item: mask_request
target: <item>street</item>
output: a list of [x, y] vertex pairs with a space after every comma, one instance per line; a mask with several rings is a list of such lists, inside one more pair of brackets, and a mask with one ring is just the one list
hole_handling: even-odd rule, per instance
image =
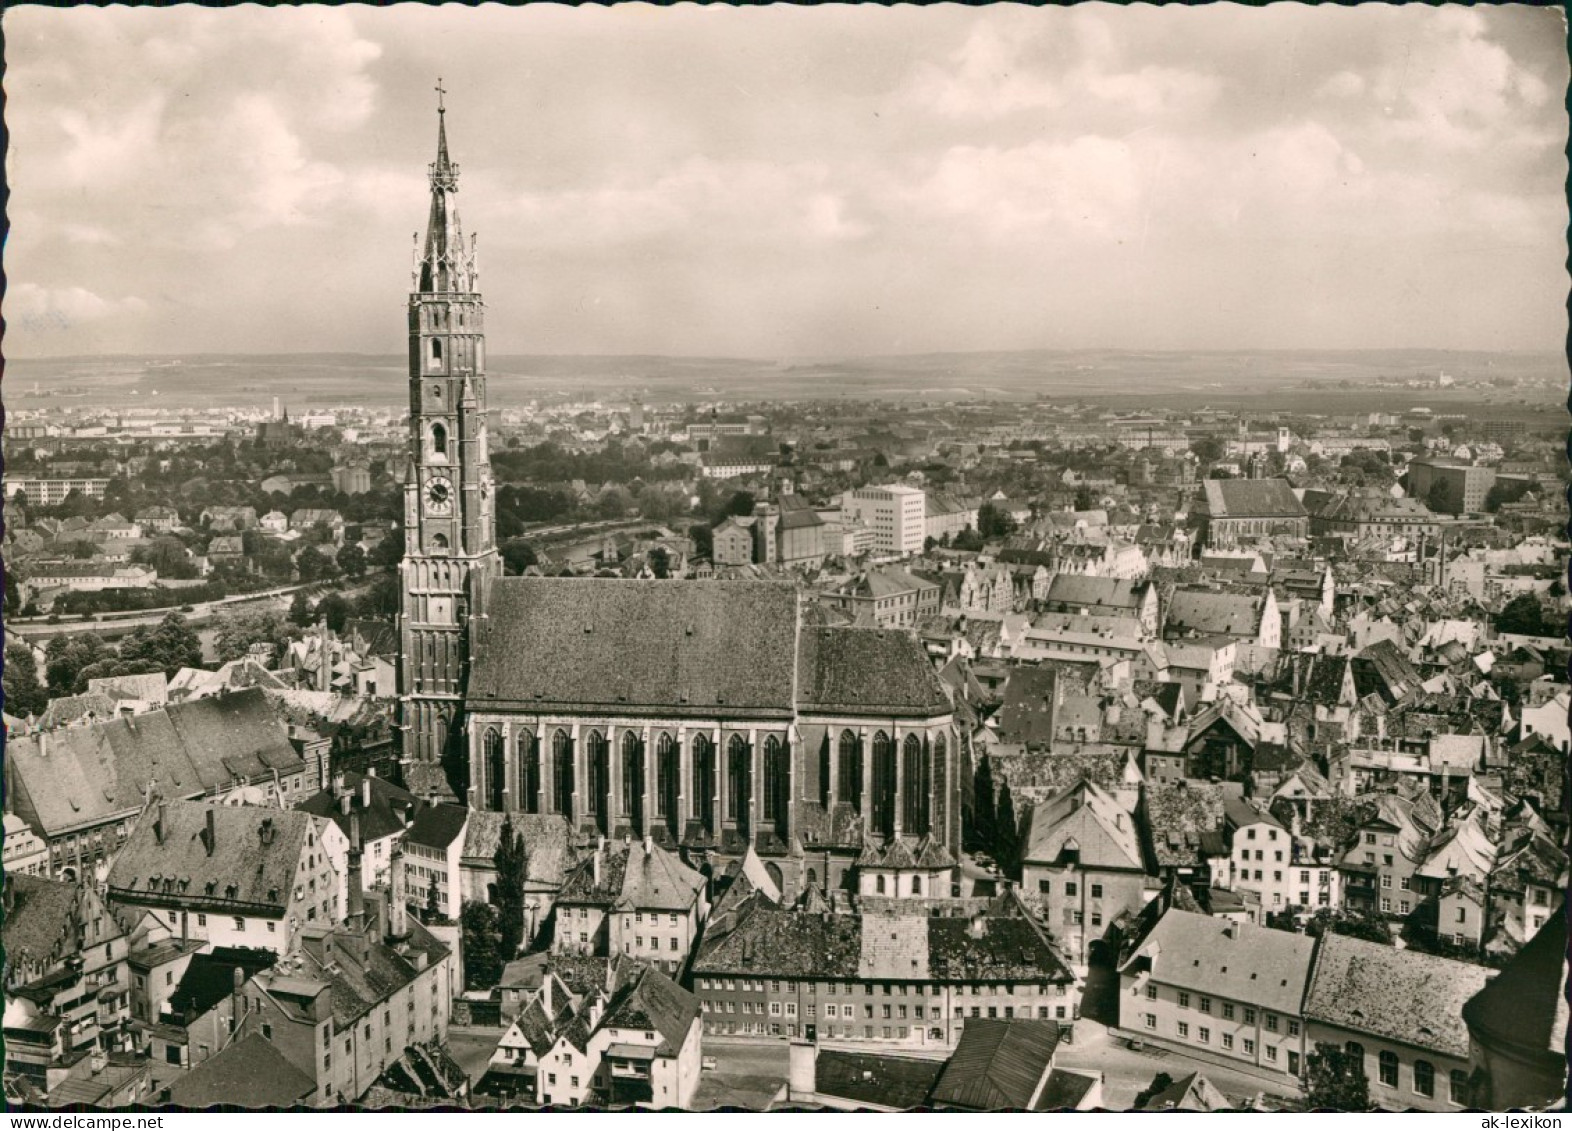
[[1165, 1049], [1148, 1047], [1139, 1052], [1130, 1049], [1095, 1021], [1084, 1018], [1076, 1023], [1074, 1044], [1060, 1044], [1055, 1057], [1056, 1066], [1073, 1070], [1095, 1070], [1104, 1073], [1104, 1105], [1111, 1110], [1125, 1110], [1131, 1107], [1138, 1093], [1146, 1087], [1158, 1072], [1166, 1072], [1174, 1081], [1193, 1072], [1200, 1072], [1225, 1095], [1236, 1101], [1247, 1100], [1262, 1092], [1291, 1097], [1298, 1094], [1286, 1081], [1281, 1084], [1235, 1070], [1189, 1058]]

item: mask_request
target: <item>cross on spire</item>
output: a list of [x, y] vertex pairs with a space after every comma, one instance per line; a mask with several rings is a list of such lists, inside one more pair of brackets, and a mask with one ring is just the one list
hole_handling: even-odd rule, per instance
[[444, 101], [445, 89], [442, 84], [442, 79], [439, 75], [435, 89], [439, 96], [439, 114], [445, 114], [445, 109]]

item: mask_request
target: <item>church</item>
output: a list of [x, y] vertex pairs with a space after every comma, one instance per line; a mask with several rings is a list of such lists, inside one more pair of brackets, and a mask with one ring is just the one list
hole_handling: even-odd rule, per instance
[[792, 585], [783, 583], [504, 577], [495, 538], [494, 491], [488, 456], [484, 329], [475, 240], [464, 238], [457, 205], [458, 167], [449, 157], [444, 108], [440, 107], [437, 158], [429, 170], [431, 201], [425, 241], [416, 244], [409, 309], [410, 462], [405, 487], [405, 553], [401, 565], [399, 690], [403, 763], [445, 766], [471, 808], [564, 816], [584, 838], [651, 838], [711, 875], [753, 849], [788, 898], [808, 888], [854, 888], [859, 866], [899, 869], [907, 894], [945, 896], [959, 845], [963, 749], [949, 699], [919, 643], [904, 631], [823, 627]]

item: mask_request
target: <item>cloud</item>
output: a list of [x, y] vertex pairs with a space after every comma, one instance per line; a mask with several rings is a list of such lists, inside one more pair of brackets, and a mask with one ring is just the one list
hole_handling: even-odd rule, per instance
[[25, 332], [51, 328], [63, 330], [124, 315], [138, 315], [147, 311], [147, 304], [140, 298], [129, 296], [118, 299], [105, 299], [83, 287], [46, 288], [30, 282], [21, 282], [8, 287], [5, 299], [5, 312], [8, 322], [16, 323]]

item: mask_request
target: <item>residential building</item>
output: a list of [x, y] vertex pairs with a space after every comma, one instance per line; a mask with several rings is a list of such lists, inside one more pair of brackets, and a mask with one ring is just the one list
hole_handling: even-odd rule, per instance
[[819, 597], [823, 604], [846, 612], [856, 625], [884, 628], [909, 628], [939, 612], [941, 588], [938, 584], [896, 567], [884, 567], [861, 573]]
[[464, 896], [461, 866], [470, 811], [460, 805], [436, 804], [420, 808], [405, 832], [394, 865], [394, 888], [412, 905], [440, 919], [458, 921]]
[[1068, 964], [1017, 898], [1010, 913], [978, 913], [969, 918], [877, 913], [805, 914], [758, 901], [746, 908], [728, 934], [705, 941], [691, 971], [703, 1007], [706, 1032], [846, 1041], [943, 1049], [956, 1044], [970, 1019], [1034, 1018], [1072, 1022], [1078, 1012], [1078, 984]]
[[317, 779], [290, 742], [286, 727], [259, 688], [171, 705], [143, 714], [11, 738], [6, 747], [6, 765], [11, 807], [47, 845], [50, 875], [86, 875], [105, 866], [147, 807], [149, 792], [172, 800], [206, 798], [213, 801], [288, 804]]
[[338, 922], [346, 908], [350, 843], [329, 819], [294, 811], [162, 800], [147, 809], [114, 859], [106, 884], [111, 905], [148, 911], [176, 936], [203, 938], [217, 946], [255, 947], [281, 953], [293, 947], [298, 932], [311, 926]]
[[1496, 479], [1496, 472], [1493, 468], [1438, 459], [1415, 459], [1408, 464], [1408, 494], [1434, 512], [1456, 515], [1479, 513], [1483, 511], [1485, 498]]
[[1475, 1106], [1470, 1083], [1470, 1056], [1467, 1030], [1459, 1023], [1465, 1004], [1485, 986], [1493, 971], [1485, 967], [1328, 932], [1319, 938], [1303, 1008], [1311, 1045], [1329, 1044], [1355, 1056], [1363, 1067], [1373, 1104], [1389, 1110], [1454, 1111]]
[[599, 955], [624, 954], [652, 964], [674, 976], [682, 971], [709, 910], [704, 876], [686, 865], [675, 855], [646, 838], [640, 843], [608, 845], [601, 841], [568, 876], [556, 900], [556, 924], [552, 946], [557, 952]]
[[1293, 1084], [1304, 1070], [1306, 1057], [1313, 1048], [1304, 1031], [1303, 1007], [1316, 940], [1308, 936], [1170, 908], [1120, 965], [1120, 1027], [1141, 1039], [1184, 1055], [1194, 1050], [1284, 1076], [1284, 1083]]
[[1110, 926], [1122, 917], [1136, 913], [1150, 901], [1156, 881], [1149, 879], [1135, 821], [1108, 792], [1085, 780], [1033, 807], [1027, 822], [1021, 855], [1022, 897], [1041, 906], [1044, 920], [1078, 968], [1085, 969]]

